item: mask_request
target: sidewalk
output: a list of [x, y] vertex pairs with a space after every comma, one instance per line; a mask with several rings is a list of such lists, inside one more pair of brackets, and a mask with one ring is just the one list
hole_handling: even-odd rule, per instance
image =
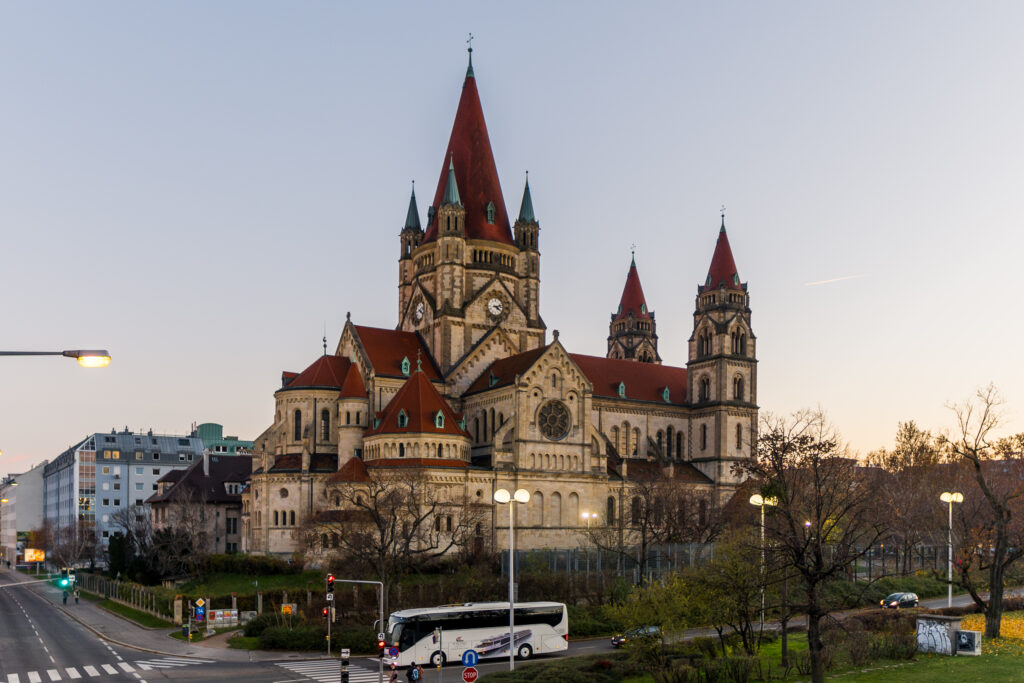
[[[180, 629], [146, 628], [101, 607], [96, 603], [82, 598], [77, 606], [71, 599], [66, 606], [62, 604], [62, 591], [48, 582], [41, 582], [26, 587], [101, 638], [117, 645], [147, 652], [174, 657], [195, 657], [227, 662], [253, 662], [313, 658], [316, 653], [272, 652], [228, 649], [226, 633], [212, 638], [209, 642], [189, 643], [172, 638], [169, 634]], [[31, 579], [35, 577], [0, 569], [19, 580]]]

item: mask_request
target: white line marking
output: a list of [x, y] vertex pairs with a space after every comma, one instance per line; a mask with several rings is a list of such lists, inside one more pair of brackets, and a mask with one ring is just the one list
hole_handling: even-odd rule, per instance
[[126, 672], [130, 672], [134, 671], [134, 668], [129, 664], [122, 662], [118, 662], [118, 666], [119, 666]]
[[29, 679], [29, 683], [41, 683], [41, 678], [38, 673], [34, 671], [26, 672]]
[[100, 675], [98, 670], [94, 667], [90, 665], [84, 665], [83, 670], [91, 677], [97, 677]]
[[7, 681], [8, 679], [8, 683], [20, 683], [20, 679], [18, 674], [16, 673], [11, 673], [13, 674], [8, 674]]
[[70, 679], [78, 679], [82, 677], [77, 670], [73, 667], [66, 667], [66, 672]]
[[120, 673], [114, 667], [108, 664], [102, 664], [101, 666], [106, 673], [113, 675]]
[[61, 680], [60, 672], [56, 669], [51, 669], [46, 672], [49, 676], [51, 681], [57, 681]]

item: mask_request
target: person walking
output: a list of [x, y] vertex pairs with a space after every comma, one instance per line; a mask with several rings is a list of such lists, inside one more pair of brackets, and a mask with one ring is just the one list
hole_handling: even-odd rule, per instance
[[409, 665], [406, 676], [409, 683], [419, 683], [420, 677], [418, 667], [413, 663]]
[[74, 596], [75, 604], [79, 604], [79, 600], [80, 594], [79, 589], [76, 588], [74, 592]]
[[66, 605], [68, 600], [68, 591], [64, 589], [63, 594], [63, 604]]

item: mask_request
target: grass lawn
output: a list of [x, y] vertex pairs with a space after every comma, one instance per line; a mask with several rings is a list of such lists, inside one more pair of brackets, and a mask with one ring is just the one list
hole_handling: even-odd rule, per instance
[[145, 627], [160, 628], [170, 628], [175, 625], [170, 622], [151, 615], [146, 613], [110, 600], [102, 600], [97, 604], [101, 607], [133, 621]]
[[253, 582], [258, 579], [259, 590], [266, 591], [286, 590], [290, 591], [322, 590], [324, 578], [323, 571], [307, 571], [297, 574], [279, 574], [254, 577], [248, 574], [220, 573], [206, 575], [202, 580], [196, 579], [186, 583], [177, 591], [186, 594], [197, 594], [224, 595], [234, 592], [240, 595], [254, 595], [257, 589]]
[[251, 650], [255, 650], [259, 649], [259, 638], [257, 637], [236, 636], [228, 640], [228, 647], [234, 649]]

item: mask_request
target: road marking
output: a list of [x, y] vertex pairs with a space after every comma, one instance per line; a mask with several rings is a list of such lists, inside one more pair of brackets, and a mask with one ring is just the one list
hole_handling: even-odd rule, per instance
[[41, 678], [38, 673], [34, 671], [29, 671], [31, 672], [27, 672], [28, 680], [29, 678], [29, 683], [41, 683]]
[[11, 673], [13, 674], [8, 674], [7, 681], [8, 679], [8, 683], [20, 683], [20, 679], [18, 674], [16, 673]]
[[134, 668], [130, 665], [126, 663], [122, 662], [118, 662], [118, 666], [119, 666], [126, 672], [133, 672]]
[[98, 677], [100, 674], [98, 670], [94, 667], [90, 665], [85, 665], [87, 666], [83, 666], [83, 670], [91, 677]]
[[106, 673], [113, 675], [120, 673], [114, 667], [108, 664], [102, 664], [101, 666]]
[[51, 681], [57, 681], [61, 680], [61, 676], [57, 669], [51, 669], [46, 672], [49, 676]]
[[66, 667], [66, 672], [69, 678], [74, 679], [78, 679], [82, 677], [77, 670], [73, 667]]

